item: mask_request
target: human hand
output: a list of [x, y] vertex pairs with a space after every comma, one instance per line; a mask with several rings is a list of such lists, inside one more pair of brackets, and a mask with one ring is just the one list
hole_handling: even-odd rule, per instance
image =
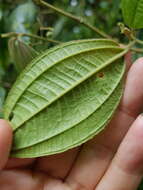
[[140, 182], [143, 175], [143, 115], [138, 115], [141, 113], [143, 106], [143, 58], [139, 58], [131, 67], [127, 75], [124, 93], [121, 103], [112, 120], [105, 130], [93, 139], [81, 146], [63, 153], [46, 157], [43, 157], [35, 159], [18, 159], [12, 158], [8, 159], [9, 152], [12, 140], [12, 132], [11, 128], [7, 122], [3, 120], [0, 120], [0, 170], [1, 168], [0, 177], [0, 189], [3, 190], [136, 190]]

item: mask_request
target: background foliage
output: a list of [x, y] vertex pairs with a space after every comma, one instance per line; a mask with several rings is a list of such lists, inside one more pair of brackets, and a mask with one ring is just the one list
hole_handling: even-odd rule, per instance
[[[37, 34], [40, 36], [44, 36], [51, 39], [62, 41], [67, 41], [76, 39], [93, 38], [99, 37], [96, 33], [83, 26], [78, 24], [74, 21], [58, 14], [49, 9], [41, 8], [35, 6], [32, 0], [0, 0], [0, 34], [10, 32], [26, 33], [33, 34]], [[120, 6], [120, 0], [62, 0], [58, 1], [54, 0], [47, 0], [47, 2], [54, 5], [75, 15], [83, 17], [91, 24], [96, 26], [112, 36], [121, 40], [122, 41], [126, 41], [125, 37], [121, 34], [117, 23], [122, 21], [121, 11]], [[0, 117], [2, 117], [2, 106], [6, 95], [11, 86], [15, 80], [18, 74], [16, 69], [15, 64], [11, 58], [8, 49], [8, 39], [0, 38]], [[40, 52], [56, 44], [53, 43], [49, 43], [46, 41], [39, 40], [27, 37], [22, 37], [22, 40], [27, 43]], [[138, 34], [143, 39], [142, 31]], [[139, 190], [143, 190], [143, 186], [140, 186]], [[46, 31], [45, 27], [50, 27]], [[134, 56], [135, 59], [138, 56]]]

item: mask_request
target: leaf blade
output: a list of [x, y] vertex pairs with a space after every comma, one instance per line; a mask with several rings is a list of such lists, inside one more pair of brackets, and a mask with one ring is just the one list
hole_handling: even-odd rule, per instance
[[121, 4], [122, 10], [123, 15], [125, 23], [130, 27], [136, 29], [138, 29], [143, 28], [143, 22], [142, 24], [143, 16], [143, 0], [122, 0]]
[[[96, 111], [110, 96], [113, 92], [119, 83], [124, 73], [125, 68], [123, 63], [118, 61], [115, 65], [111, 65], [101, 71], [104, 75], [103, 78], [98, 77], [98, 75], [95, 75], [88, 80], [82, 83], [82, 87], [79, 86], [57, 101], [38, 115], [30, 120], [28, 123], [23, 125], [21, 129], [15, 132], [15, 136], [14, 141], [13, 150], [22, 149], [20, 148], [28, 147], [48, 139], [52, 138], [66, 130], [68, 130], [76, 125], [80, 123], [84, 120], [89, 117], [89, 115]], [[44, 127], [38, 131], [38, 137], [37, 134], [37, 128], [34, 126], [42, 126], [42, 121], [43, 119], [46, 124], [47, 122], [46, 127]], [[29, 138], [28, 134], [29, 132], [29, 127], [32, 134], [32, 138]], [[110, 84], [111, 80], [113, 84]], [[97, 90], [91, 90], [95, 88]], [[101, 96], [103, 98], [100, 100]], [[36, 125], [33, 124], [36, 123]], [[55, 112], [56, 109], [56, 114]]]
[[[106, 122], [101, 124], [101, 119], [95, 119], [96, 117], [94, 116], [91, 118], [92, 122], [89, 123], [93, 125], [91, 125], [87, 127], [88, 131], [86, 129], [85, 131], [86, 122], [83, 126], [83, 123], [78, 129], [77, 127], [78, 131], [77, 133], [74, 129], [74, 133], [73, 135], [71, 131], [66, 131], [66, 132], [61, 134], [61, 135], [54, 137], [57, 138], [56, 140], [53, 138], [48, 141], [45, 141], [34, 146], [16, 151], [13, 151], [11, 154], [12, 157], [23, 158], [28, 158], [50, 155], [55, 154], [66, 151], [69, 149], [73, 148], [82, 144], [88, 140], [92, 138], [96, 135], [101, 131], [103, 130], [110, 120], [120, 101], [120, 99], [122, 95], [122, 83], [120, 83], [117, 88], [112, 95], [112, 98], [109, 98], [105, 105], [104, 106], [109, 110], [105, 112], [105, 108], [103, 106], [102, 108], [98, 110], [98, 116], [100, 116], [96, 118], [101, 118], [104, 114], [108, 115], [108, 120], [107, 118]], [[95, 121], [95, 124], [101, 125], [102, 127], [95, 128], [93, 124], [94, 123], [93, 121]], [[82, 137], [79, 141], [79, 135], [76, 134], [80, 133], [84, 134], [84, 138], [82, 135]], [[61, 142], [60, 146], [57, 149], [57, 144], [59, 143]], [[114, 102], [115, 100], [116, 104], [112, 104], [111, 102]], [[63, 139], [67, 139], [69, 140], [65, 140], [63, 143]], [[64, 137], [62, 136], [66, 136], [66, 138]], [[87, 133], [88, 135], [88, 136], [86, 135]], [[73, 138], [73, 139], [71, 138], [72, 136]], [[62, 147], [63, 149], [60, 148]], [[90, 130], [90, 134], [89, 132]]]
[[[50, 142], [54, 140], [57, 144], [57, 152], [76, 146], [83, 142], [84, 142], [102, 130], [107, 123], [119, 102], [120, 96], [122, 92], [121, 88], [118, 89], [118, 87], [122, 79], [125, 69], [125, 65], [121, 58], [127, 51], [119, 47], [115, 42], [108, 40], [82, 40], [75, 42], [70, 42], [54, 48], [43, 53], [28, 65], [14, 85], [7, 99], [5, 107], [5, 118], [8, 119], [13, 114], [11, 122], [14, 132], [14, 140], [12, 149], [14, 152], [18, 152], [17, 156], [24, 151], [31, 150], [31, 147], [38, 149], [39, 146], [46, 143], [46, 147], [49, 147], [49, 149], [43, 151], [46, 153], [38, 152], [39, 156], [46, 154], [53, 154], [56, 150], [51, 153], [50, 151]], [[78, 133], [78, 138], [75, 130], [84, 126], [84, 122], [87, 125], [92, 126], [86, 135]], [[66, 145], [62, 144], [69, 135], [70, 132], [75, 135], [77, 139], [71, 145], [67, 144]], [[94, 125], [93, 121], [97, 119], [99, 109], [103, 110], [99, 114], [103, 113], [108, 117], [103, 117], [100, 122], [100, 125]], [[114, 100], [114, 95], [117, 88], [118, 95], [115, 102]], [[110, 105], [111, 107], [110, 112], [106, 105]], [[60, 151], [58, 145], [60, 142], [61, 144]], [[60, 139], [58, 143], [56, 139]], [[107, 104], [109, 99], [110, 104]], [[68, 134], [63, 136], [62, 134]], [[107, 109], [104, 110], [102, 107]]]
[[[61, 45], [56, 48], [57, 52], [53, 55], [55, 48], [53, 48], [50, 52], [49, 50], [47, 56], [50, 63], [51, 64], [43, 64], [44, 60], [39, 68], [39, 58], [40, 60], [41, 58], [40, 56], [38, 59], [35, 60], [38, 60], [37, 65], [34, 63], [32, 69], [26, 69], [26, 71], [22, 74], [13, 87], [13, 88], [9, 94], [9, 98], [10, 97], [12, 93], [12, 97], [7, 99], [5, 109], [5, 118], [8, 119], [10, 115], [11, 110], [12, 110], [16, 103], [16, 102], [24, 91], [30, 86], [34, 79], [35, 80], [41, 75], [39, 74], [43, 74], [45, 71], [46, 70], [51, 68], [55, 63], [53, 59], [51, 57], [59, 55], [62, 55], [63, 58], [62, 59], [57, 57], [57, 59], [64, 60], [65, 60], [65, 56], [63, 53], [63, 49], [61, 51]], [[81, 41], [81, 43], [85, 42], [85, 51], [92, 50], [91, 45], [93, 46], [93, 49], [97, 49], [102, 48], [104, 47], [101, 42], [111, 43], [115, 45], [115, 42], [106, 40], [91, 40], [90, 39], [91, 43], [87, 45], [86, 40], [85, 41]], [[84, 50], [82, 49], [80, 52], [79, 50], [74, 48], [74, 45], [72, 50], [73, 50], [76, 56], [77, 53], [84, 52]], [[69, 50], [71, 50], [70, 47], [69, 43], [65, 44], [65, 46], [66, 50], [68, 45], [69, 45]], [[121, 51], [123, 50], [117, 47], [117, 51]], [[16, 129], [15, 123], [12, 122], [13, 126], [15, 126], [14, 129]], [[29, 112], [27, 113], [27, 117], [31, 117], [33, 116], [29, 116]], [[71, 55], [70, 51], [65, 51], [69, 53], [70, 57]], [[42, 60], [45, 55], [46, 54], [42, 54]], [[77, 46], [77, 42], [73, 44]], [[21, 116], [19, 119], [20, 121], [22, 120]], [[23, 118], [23, 122], [24, 120], [26, 118]], [[83, 48], [83, 44], [82, 43], [82, 48]], [[62, 51], [62, 54], [59, 52]], [[19, 116], [17, 116], [17, 120], [18, 118]], [[80, 42], [79, 40], [78, 44]], [[78, 46], [79, 48], [81, 47], [79, 46]], [[113, 46], [110, 47], [113, 48]], [[38, 109], [36, 108], [35, 108], [36, 110]], [[20, 80], [20, 85], [19, 83]], [[43, 108], [44, 110], [44, 105]], [[95, 41], [95, 45], [94, 43]], [[98, 44], [99, 42], [99, 46]], [[56, 63], [58, 63], [57, 61]], [[29, 74], [28, 72], [29, 70]], [[16, 85], [16, 89], [15, 87]], [[14, 94], [13, 92], [14, 90]], [[10, 102], [9, 100], [10, 98]], [[30, 110], [26, 110], [28, 111]], [[93, 45], [92, 43], [93, 42]], [[107, 45], [106, 46], [107, 48]], [[68, 58], [68, 55], [67, 56]], [[42, 100], [41, 101], [42, 103]], [[45, 105], [45, 102], [44, 103]], [[41, 105], [40, 106], [41, 108]]]

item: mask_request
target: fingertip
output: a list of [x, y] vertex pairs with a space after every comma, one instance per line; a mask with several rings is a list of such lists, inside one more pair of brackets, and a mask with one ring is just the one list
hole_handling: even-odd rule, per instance
[[[143, 57], [138, 58], [132, 65], [129, 71], [129, 75], [133, 75], [134, 72], [136, 74], [138, 72], [138, 74], [143, 74]], [[138, 76], [139, 76], [139, 75]]]
[[11, 131], [12, 128], [10, 124], [9, 121], [2, 119], [0, 119], [0, 126], [4, 126], [8, 128], [10, 128]]
[[143, 64], [143, 57], [141, 57], [139, 58], [134, 62], [137, 64]]
[[0, 129], [4, 131], [6, 133], [8, 133], [6, 134], [10, 136], [9, 137], [11, 136], [12, 139], [12, 128], [9, 122], [3, 119], [0, 119]]

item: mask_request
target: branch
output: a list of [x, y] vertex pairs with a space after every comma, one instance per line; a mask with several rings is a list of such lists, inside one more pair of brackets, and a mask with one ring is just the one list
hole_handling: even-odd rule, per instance
[[40, 27], [40, 30], [53, 31], [53, 28], [51, 27], [42, 27], [44, 26]]
[[143, 45], [143, 41], [139, 39], [137, 39], [133, 34], [132, 39], [137, 43]]
[[131, 52], [132, 51], [139, 53], [143, 53], [143, 49], [139, 48], [131, 48]]
[[142, 40], [136, 39], [136, 42], [142, 45], [143, 45], [143, 41]]
[[8, 37], [17, 36], [17, 37], [20, 36], [20, 37], [25, 36], [37, 39], [44, 41], [50, 42], [53, 43], [58, 43], [56, 44], [62, 43], [60, 41], [56, 41], [56, 40], [49, 39], [42, 37], [41, 37], [37, 35], [25, 33], [18, 33], [14, 32], [11, 32], [7, 33], [1, 34], [1, 37], [4, 38]]
[[75, 16], [69, 13], [54, 6], [42, 0], [33, 0], [38, 4], [44, 6], [53, 10], [60, 14], [65, 16], [71, 19], [72, 19], [80, 24], [81, 24], [87, 27], [93, 31], [97, 33], [101, 36], [105, 38], [111, 39], [111, 36], [110, 36], [96, 27], [88, 23], [87, 22], [87, 21], [80, 17]]

